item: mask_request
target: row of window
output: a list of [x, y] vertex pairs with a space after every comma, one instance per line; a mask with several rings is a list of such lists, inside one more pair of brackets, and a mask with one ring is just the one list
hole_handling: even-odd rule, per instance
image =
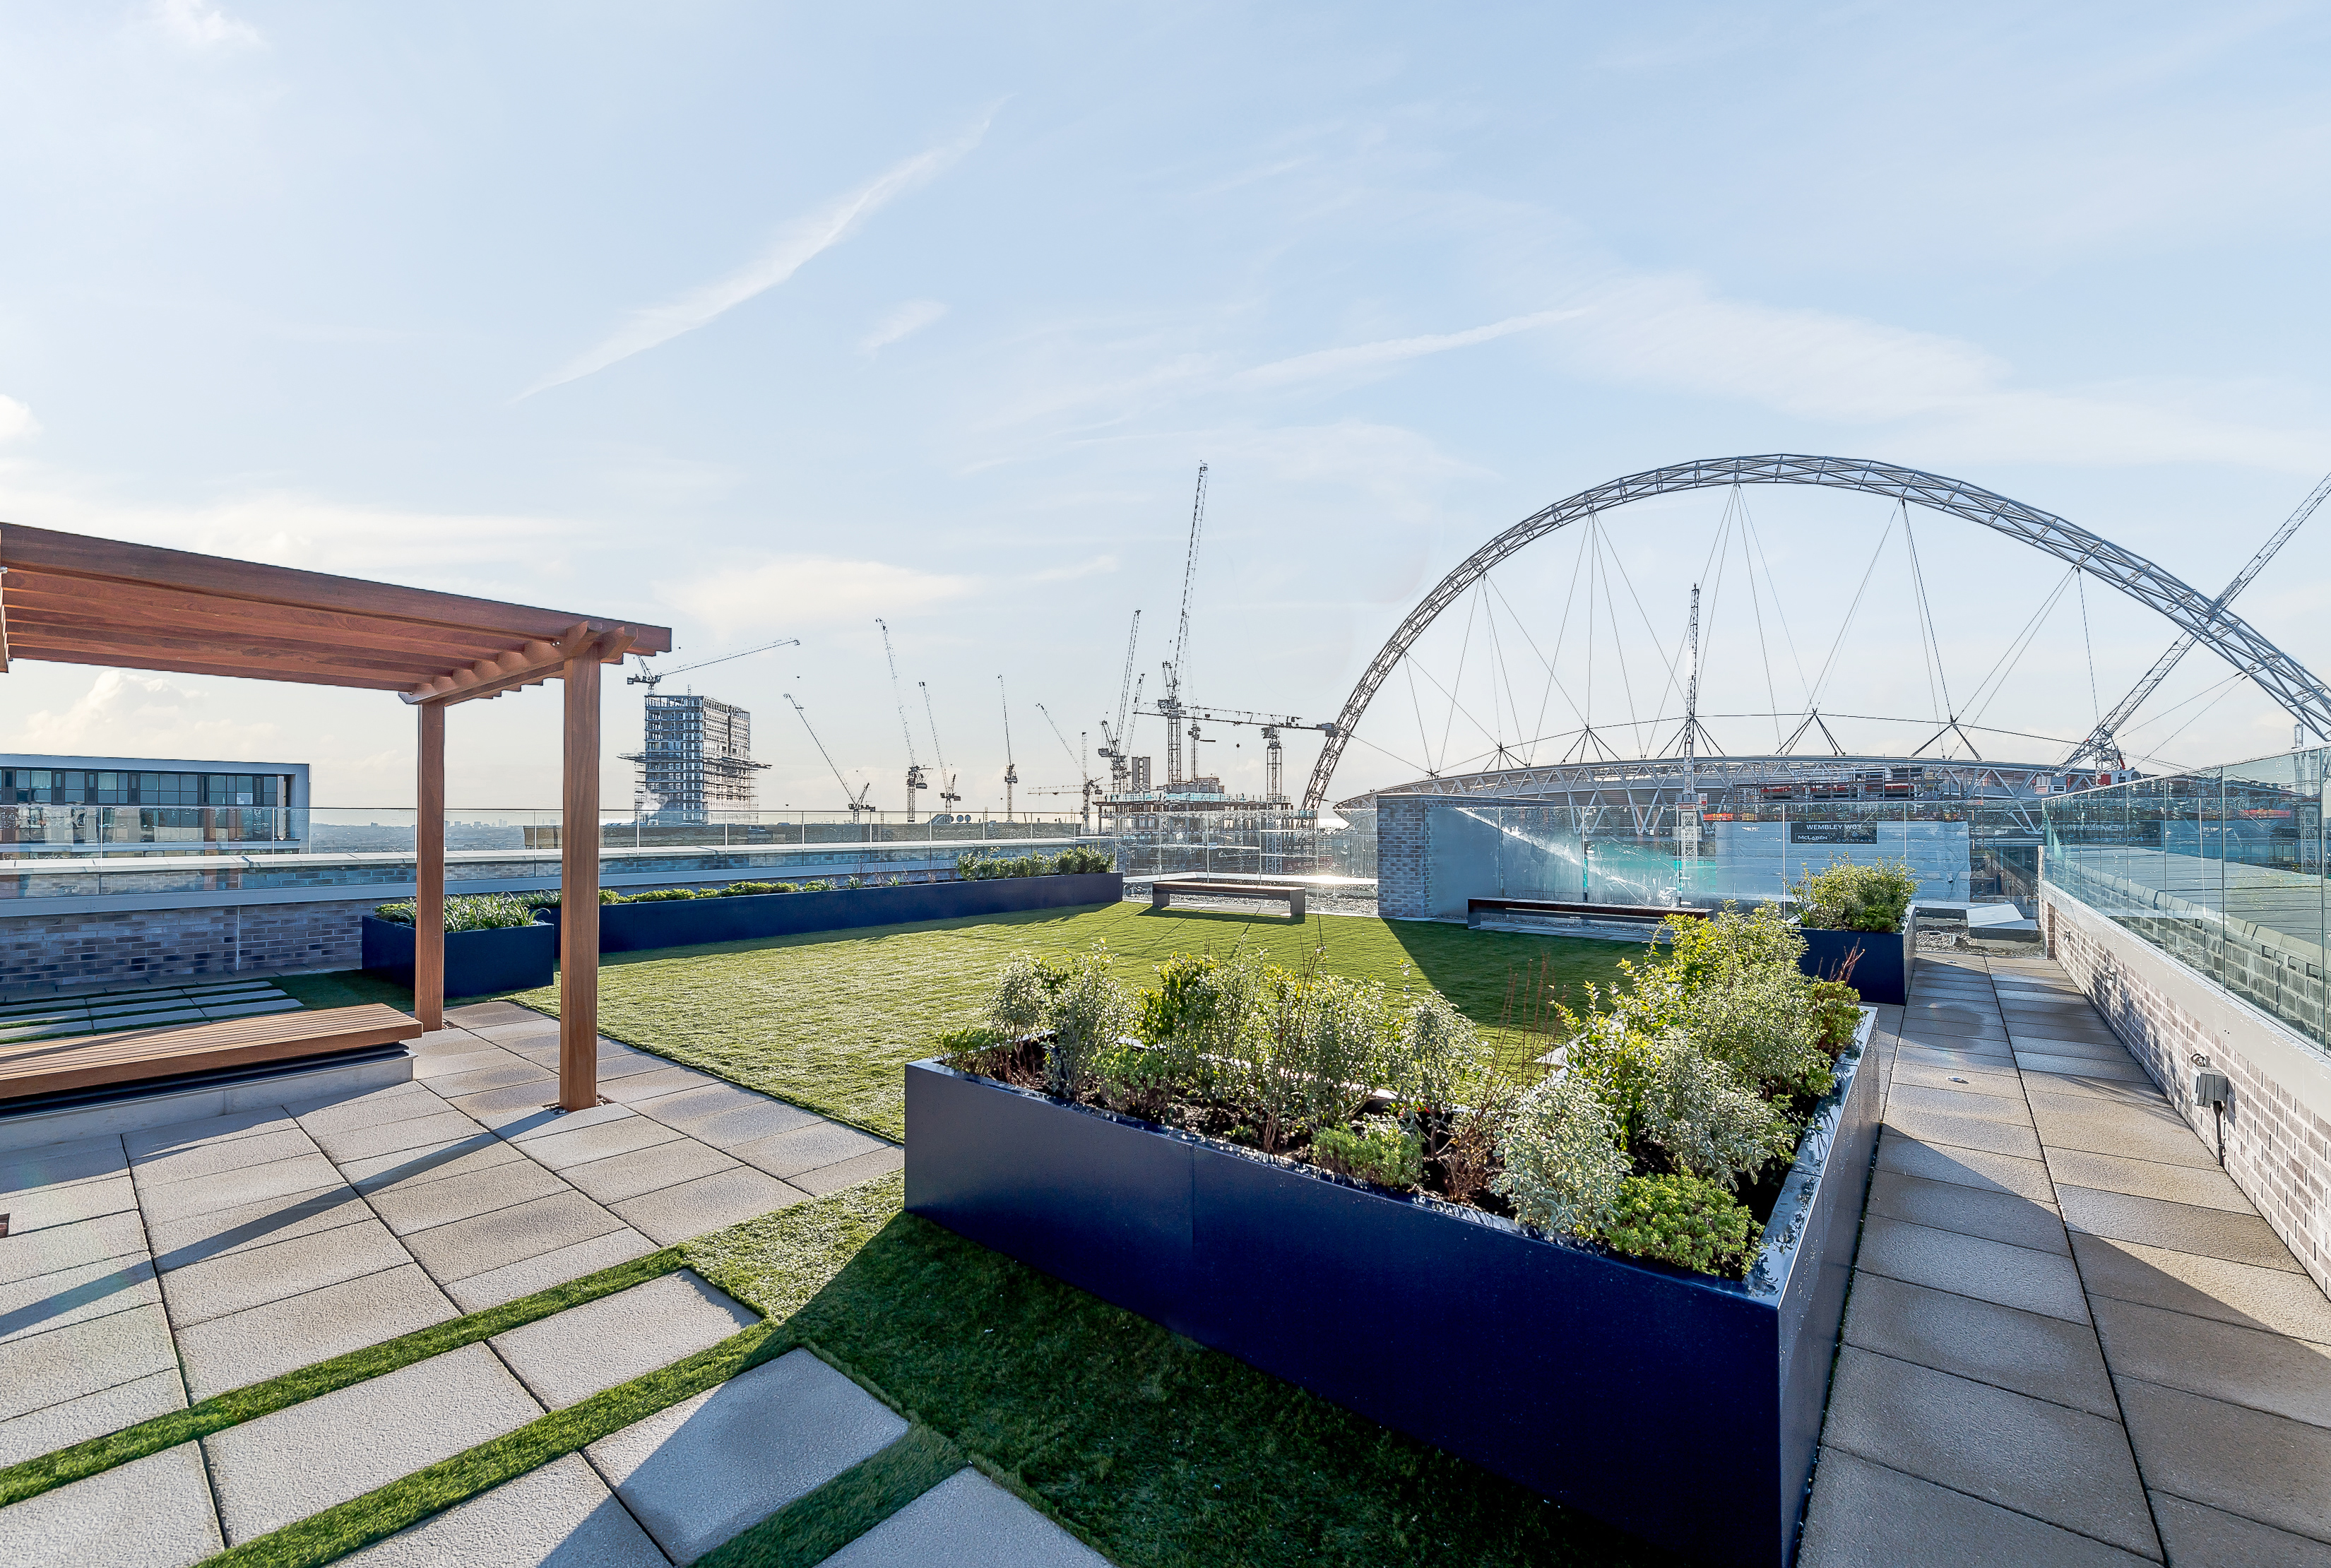
[[0, 768], [0, 803], [276, 807], [290, 804], [290, 781], [289, 775]]

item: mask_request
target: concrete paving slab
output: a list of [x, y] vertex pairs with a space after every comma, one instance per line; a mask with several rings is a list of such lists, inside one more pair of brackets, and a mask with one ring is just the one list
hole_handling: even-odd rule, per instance
[[1977, 1071], [2003, 1074], [2013, 1070], [2012, 1050], [2003, 1044], [1993, 1050], [1968, 1050], [1960, 1045], [1938, 1045], [1924, 1043], [1909, 1037], [1897, 1037], [1894, 1059], [1900, 1065], [1917, 1064], [1940, 1069], [1947, 1072], [1965, 1072], [1971, 1069]]
[[666, 1067], [652, 1071], [636, 1074], [602, 1085], [602, 1094], [613, 1101], [637, 1106], [655, 1098], [718, 1085], [723, 1081], [687, 1068]]
[[2131, 1441], [2150, 1487], [2330, 1545], [2331, 1535], [2331, 1430], [2128, 1377], [2116, 1377]]
[[580, 1455], [569, 1454], [338, 1561], [348, 1568], [441, 1568], [447, 1563], [470, 1568], [665, 1568], [669, 1561]]
[[1946, 1144], [2036, 1160], [2041, 1155], [2040, 1138], [2031, 1126], [1975, 1117], [1905, 1106], [1898, 1108], [1889, 1104], [1885, 1115], [1885, 1126], [1927, 1143]]
[[547, 1074], [527, 1081], [469, 1093], [449, 1094], [448, 1104], [482, 1125], [498, 1126], [497, 1118], [523, 1117], [556, 1103], [558, 1097], [556, 1074]]
[[262, 1133], [287, 1133], [298, 1130], [289, 1112], [281, 1107], [262, 1107], [243, 1111], [133, 1131], [122, 1136], [122, 1143], [130, 1161], [143, 1165], [169, 1155]]
[[975, 1470], [966, 1467], [824, 1560], [820, 1568], [1108, 1568], [1108, 1560], [1025, 1502]]
[[622, 1120], [636, 1115], [630, 1107], [612, 1101], [575, 1112], [546, 1110], [532, 1117], [513, 1119], [496, 1126], [497, 1136], [515, 1144], [525, 1144], [538, 1138], [556, 1136], [606, 1122]]
[[513, 1023], [548, 1023], [555, 1027], [557, 1019], [515, 1003], [496, 1001], [463, 1004], [445, 1010], [446, 1022], [468, 1029], [481, 1029]]
[[2292, 1534], [2169, 1494], [2155, 1492], [2153, 1497], [2156, 1521], [2172, 1564], [2240, 1564], [2244, 1568], [2323, 1568], [2331, 1559], [2324, 1543]]
[[[596, 1072], [603, 1082], [664, 1069], [677, 1065], [669, 1059], [628, 1046], [603, 1041], [596, 1060]], [[555, 1035], [545, 1040], [510, 1042], [505, 1049], [547, 1069], [556, 1070], [561, 1051]]]
[[178, 1146], [142, 1159], [133, 1159], [133, 1169], [140, 1193], [168, 1184], [177, 1184], [229, 1172], [316, 1154], [318, 1146], [295, 1126]]
[[2059, 1202], [2069, 1230], [2269, 1268], [2298, 1272], [2300, 1268], [2279, 1237], [2259, 1217], [2060, 1183], [2057, 1187]]
[[373, 1156], [462, 1141], [484, 1130], [476, 1121], [439, 1101], [437, 1110], [388, 1123], [363, 1124], [342, 1129], [319, 1129], [315, 1139], [336, 1162], [353, 1162]]
[[100, 1563], [110, 1568], [174, 1568], [200, 1562], [224, 1547], [200, 1452], [189, 1442], [0, 1509], [0, 1559], [17, 1568], [86, 1568]]
[[853, 1128], [821, 1120], [813, 1124], [736, 1145], [729, 1151], [736, 1157], [772, 1175], [783, 1177], [825, 1167], [859, 1155], [880, 1151], [890, 1146], [883, 1140]]
[[281, 1200], [339, 1185], [341, 1178], [332, 1162], [320, 1153], [310, 1152], [290, 1158], [215, 1174], [198, 1180], [156, 1186], [138, 1183], [140, 1204], [149, 1222], [176, 1221], [267, 1200]]
[[1854, 1281], [1844, 1326], [1844, 1342], [1899, 1360], [1963, 1376], [2109, 1418], [2117, 1418], [2117, 1406], [2098, 1341], [2088, 1326], [1862, 1272]]
[[471, 1136], [444, 1144], [428, 1145], [345, 1163], [339, 1167], [357, 1190], [367, 1194], [471, 1174], [523, 1160], [525, 1156], [490, 1132], [480, 1128]]
[[567, 1124], [536, 1130], [517, 1141], [525, 1155], [549, 1169], [560, 1172], [585, 1164], [682, 1141], [685, 1136], [671, 1127], [621, 1107], [604, 1107], [566, 1118]]
[[2098, 1327], [2116, 1373], [2331, 1429], [2331, 1347], [2279, 1334], [2108, 1298], [2094, 1298], [2091, 1303]]
[[145, 1229], [135, 1212], [103, 1214], [76, 1224], [43, 1229], [20, 1237], [11, 1236], [0, 1249], [0, 1287], [109, 1259], [142, 1258], [146, 1252]]
[[1865, 1220], [1857, 1269], [2084, 1325], [2088, 1318], [2079, 1275], [2069, 1258], [1873, 1215]]
[[819, 1197], [889, 1174], [903, 1167], [903, 1149], [888, 1147], [787, 1177], [788, 1183]]
[[2012, 1568], [2135, 1568], [2153, 1561], [1836, 1449], [1824, 1449], [1819, 1458], [1816, 1487], [1806, 1518], [1798, 1568], [1946, 1568], [1949, 1564], [1983, 1564]]
[[0, 1423], [0, 1467], [9, 1466], [182, 1409], [186, 1405], [183, 1380], [175, 1367], [30, 1411]]
[[599, 1202], [612, 1205], [654, 1191], [725, 1171], [741, 1168], [737, 1161], [707, 1145], [675, 1135], [670, 1141], [604, 1158], [562, 1166], [559, 1174], [568, 1183]]
[[2241, 1326], [2254, 1326], [2331, 1345], [2331, 1303], [2307, 1275], [2077, 1233], [2070, 1239], [2090, 1295], [2112, 1297]]
[[38, 1230], [83, 1221], [99, 1216], [134, 1211], [137, 1205], [134, 1183], [127, 1173], [82, 1181], [53, 1183], [0, 1197], [0, 1212], [10, 1214], [9, 1235], [13, 1240]]
[[2164, 1200], [2252, 1215], [2256, 1211], [2228, 1175], [2218, 1167], [2197, 1167], [2067, 1148], [2050, 1148], [2046, 1155], [2055, 1182], [2096, 1190]]
[[642, 1113], [716, 1147], [727, 1148], [797, 1128], [815, 1126], [823, 1119], [800, 1107], [724, 1083], [656, 1098], [640, 1105]]
[[795, 1350], [597, 1441], [585, 1449], [592, 1463], [663, 1549], [677, 1562], [689, 1562], [897, 1440], [909, 1423], [806, 1350]]
[[1979, 1095], [2011, 1100], [2021, 1106], [2024, 1092], [2020, 1076], [2011, 1067], [1984, 1068], [1968, 1063], [1934, 1063], [1922, 1059], [1898, 1054], [1892, 1081], [1898, 1088], [1917, 1088], [1945, 1094]]
[[20, 1150], [0, 1152], [0, 1197], [10, 1198], [44, 1187], [127, 1173], [128, 1161], [119, 1135], [107, 1135]]
[[526, 1060], [509, 1051], [492, 1046], [484, 1046], [478, 1050], [457, 1052], [442, 1052], [416, 1059], [414, 1080], [432, 1085], [476, 1071]]
[[458, 1316], [458, 1310], [416, 1264], [407, 1263], [178, 1329], [176, 1340], [186, 1379], [196, 1399], [203, 1399], [392, 1339]]
[[171, 1325], [180, 1328], [404, 1264], [409, 1257], [395, 1238], [376, 1221], [366, 1221], [207, 1259], [161, 1275]]
[[417, 1231], [404, 1239], [412, 1254], [441, 1284], [498, 1269], [623, 1228], [623, 1221], [571, 1189], [502, 1208], [488, 1213]]
[[564, 1247], [445, 1285], [446, 1294], [467, 1313], [518, 1298], [644, 1255], [657, 1249], [648, 1239], [627, 1226], [587, 1240]]
[[2069, 1257], [2069, 1248], [2060, 1219], [2052, 1206], [2039, 1204], [2015, 1194], [1989, 1192], [1955, 1183], [1932, 1181], [1880, 1169], [1872, 1173], [1865, 1212]]
[[473, 1344], [204, 1438], [228, 1544], [248, 1541], [513, 1430], [541, 1415], [541, 1408], [485, 1345]]
[[139, 1306], [161, 1307], [161, 1298], [150, 1260], [141, 1257], [105, 1259], [0, 1286], [0, 1344]]
[[2184, 1122], [2163, 1104], [2156, 1108], [2100, 1103], [2094, 1098], [2047, 1093], [2040, 1082], [2026, 1083], [2034, 1121], [2045, 1143], [2051, 1148], [2077, 1149], [2202, 1168], [2217, 1168], [2215, 1157]]
[[660, 1188], [610, 1205], [624, 1221], [661, 1245], [669, 1245], [802, 1202], [805, 1194], [800, 1190], [755, 1169], [739, 1165], [674, 1185]]
[[758, 1315], [705, 1281], [692, 1270], [684, 1269], [563, 1311], [494, 1337], [490, 1343], [534, 1395], [549, 1408], [558, 1409], [693, 1354], [760, 1321]]
[[2103, 1062], [2133, 1062], [2134, 1059], [2117, 1041], [2088, 1039], [2054, 1030], [2038, 1030], [2026, 1027], [2012, 1031], [2012, 1042], [2016, 1050]]
[[558, 1074], [526, 1060], [503, 1053], [505, 1060], [478, 1067], [459, 1074], [430, 1079], [429, 1089], [452, 1102], [492, 1089], [555, 1083]]
[[2032, 1088], [2044, 1092], [2070, 1094], [2098, 1093], [2107, 1084], [2124, 1092], [2155, 1091], [2148, 1074], [2132, 1060], [2120, 1062], [2018, 1049], [2014, 1057], [2015, 1065], [2026, 1077]]
[[0, 1381], [0, 1420], [6, 1420], [163, 1372], [175, 1372], [176, 1360], [166, 1318], [158, 1307], [140, 1306], [88, 1320], [73, 1323], [11, 1342], [6, 1350], [7, 1378]]
[[313, 1234], [374, 1218], [371, 1211], [351, 1187], [342, 1184], [309, 1193], [244, 1204], [196, 1215], [148, 1222], [147, 1232], [158, 1269], [170, 1271], [217, 1256]]
[[441, 1225], [471, 1219], [520, 1203], [551, 1196], [570, 1190], [557, 1176], [527, 1161], [424, 1182], [399, 1183], [370, 1193], [370, 1202], [393, 1232], [403, 1238]]
[[1824, 1440], [1829, 1446], [2157, 1561], [2159, 1546], [2128, 1441], [2117, 1421], [1849, 1346], [1839, 1352]]
[[1936, 1088], [1903, 1081], [1898, 1075], [1887, 1097], [1886, 1108], [1889, 1119], [1897, 1114], [1924, 1112], [1978, 1118], [2024, 1128], [2033, 1125], [2021, 1091], [2012, 1097], [1974, 1093], [1971, 1085]]

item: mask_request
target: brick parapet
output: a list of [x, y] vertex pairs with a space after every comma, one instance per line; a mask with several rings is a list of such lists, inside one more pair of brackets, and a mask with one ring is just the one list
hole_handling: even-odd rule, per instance
[[2321, 1288], [2331, 1293], [2331, 1057], [2324, 1048], [2050, 882], [2041, 885], [2041, 925], [2049, 953], [2064, 966], [2206, 1146], [2214, 1147], [2219, 1128], [2211, 1108], [2194, 1100], [2196, 1054], [2232, 1084], [2231, 1107], [2223, 1120], [2225, 1170]]
[[1377, 803], [1377, 909], [1384, 918], [1427, 918], [1431, 917], [1428, 858], [1430, 800], [1424, 797], [1378, 796]]
[[14, 914], [0, 917], [0, 997], [21, 997], [173, 982], [213, 981], [237, 977], [358, 967], [361, 961], [360, 917], [377, 904], [370, 898], [351, 901], [220, 905], [195, 908]]

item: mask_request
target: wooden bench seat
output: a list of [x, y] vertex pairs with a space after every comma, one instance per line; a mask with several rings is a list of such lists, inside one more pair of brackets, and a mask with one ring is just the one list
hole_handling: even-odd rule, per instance
[[1635, 923], [1653, 927], [1671, 917], [1707, 919], [1708, 910], [1686, 907], [1638, 906], [1502, 898], [1472, 898], [1468, 899], [1468, 927], [1478, 927], [1484, 913], [1508, 913]]
[[0, 1111], [14, 1100], [236, 1068], [367, 1050], [417, 1038], [424, 1031], [419, 1020], [384, 1004], [371, 1003], [345, 1008], [283, 1012], [182, 1026], [128, 1031], [0, 1047]]
[[1291, 918], [1301, 919], [1306, 916], [1308, 889], [1300, 885], [1269, 885], [1241, 882], [1154, 879], [1151, 898], [1153, 911], [1167, 908], [1175, 893], [1220, 897], [1283, 898], [1289, 901]]

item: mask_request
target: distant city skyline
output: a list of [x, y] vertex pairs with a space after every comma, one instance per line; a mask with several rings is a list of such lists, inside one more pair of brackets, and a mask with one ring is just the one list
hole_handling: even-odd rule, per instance
[[[753, 710], [763, 806], [840, 810], [843, 795], [785, 698], [797, 698], [845, 774], [896, 812], [908, 760], [874, 617], [889, 621], [911, 702], [923, 680], [966, 810], [1002, 807], [1004, 675], [1023, 808], [1076, 774], [1035, 705], [1097, 747], [1137, 607], [1148, 698], [1172, 641], [1196, 465], [1213, 465], [1185, 698], [1328, 719], [1382, 641], [1445, 571], [1519, 518], [1603, 480], [1687, 459], [1786, 451], [1879, 459], [1955, 476], [2068, 518], [2214, 594], [2331, 465], [2331, 347], [2317, 298], [2331, 165], [2321, 73], [2331, 6], [1860, 8], [1757, 16], [1728, 7], [1253, 8], [787, 11], [762, 7], [328, 10], [231, 0], [0, 11], [0, 519], [671, 624], [676, 663], [800, 637], [693, 679], [693, 689]], [[1435, 628], [1426, 676], [1346, 755], [1331, 799], [1536, 738], [1542, 761], [1590, 708], [1624, 747], [1658, 746], [1691, 584], [1710, 604], [1704, 713], [1788, 713], [1832, 660], [1837, 713], [1927, 717], [1994, 682], [1981, 722], [2015, 762], [2054, 755], [2137, 678], [2174, 630], [2112, 593], [1972, 527], [1913, 515], [1935, 626], [1923, 632], [1897, 518], [1870, 499], [1752, 489], [1742, 523], [1720, 490], [1627, 508], [1515, 557], [1473, 623]], [[23, 663], [7, 676], [0, 750], [308, 761], [320, 803], [395, 807], [412, 795], [412, 721], [392, 697]], [[447, 761], [455, 809], [554, 803], [557, 703], [538, 691], [454, 710]], [[2197, 651], [2146, 709], [2156, 763], [2228, 761], [2289, 744], [2289, 718]], [[2331, 517], [2320, 517], [2242, 598], [2241, 613], [2318, 674], [2331, 673]], [[642, 689], [609, 681], [606, 799], [629, 799]], [[1224, 730], [1200, 769], [1259, 791], [1261, 743]], [[1765, 750], [1793, 725], [1763, 717], [1712, 720], [1727, 750]], [[1853, 719], [1852, 750], [1908, 749], [1914, 727]], [[1290, 735], [1287, 781], [1299, 793], [1315, 747]], [[1130, 749], [1163, 758], [1155, 718]]]

